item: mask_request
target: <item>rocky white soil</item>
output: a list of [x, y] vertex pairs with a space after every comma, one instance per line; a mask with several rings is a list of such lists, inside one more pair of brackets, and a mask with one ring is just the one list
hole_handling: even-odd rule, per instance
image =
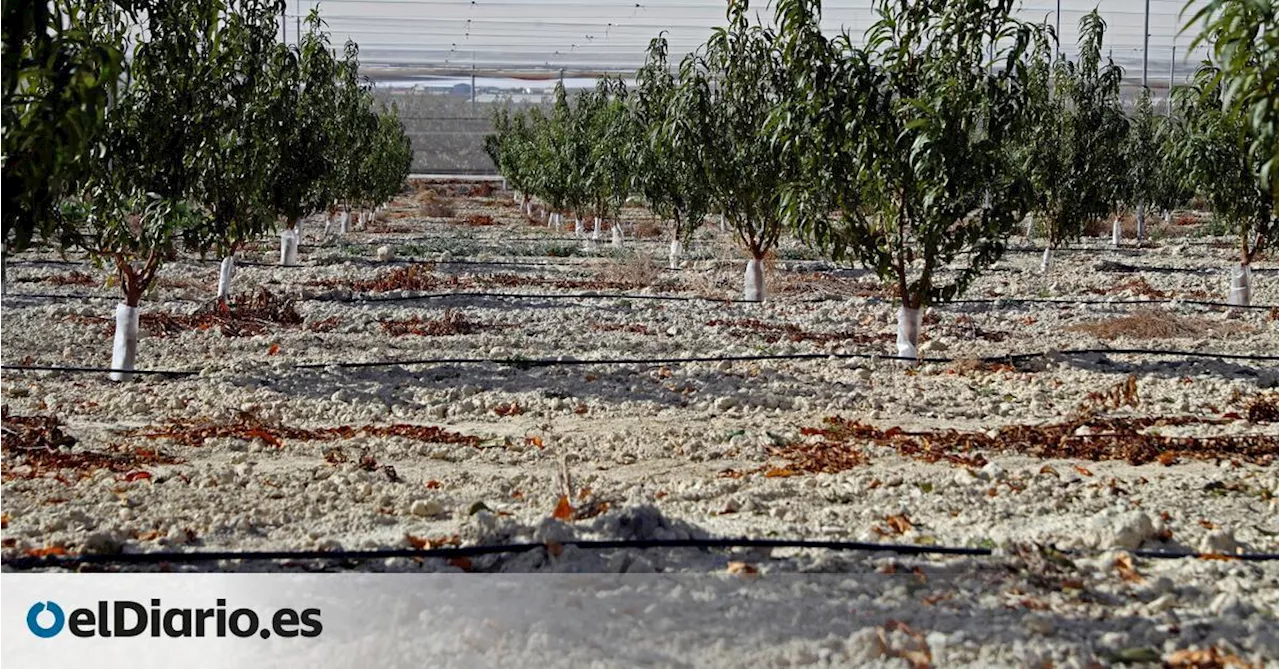
[[[1276, 561], [1131, 559], [1124, 550], [1151, 549], [1265, 553], [1277, 552], [1277, 465], [1234, 458], [1143, 463], [1034, 458], [1016, 444], [982, 453], [987, 465], [968, 467], [907, 457], [889, 446], [861, 443], [868, 462], [837, 473], [797, 473], [770, 449], [817, 438], [800, 433], [834, 414], [887, 429], [978, 431], [1065, 421], [1088, 397], [1135, 377], [1139, 403], [1110, 412], [1120, 418], [1193, 417], [1207, 422], [1149, 428], [1173, 436], [1276, 435], [1276, 423], [1247, 421], [1243, 404], [1276, 384], [1276, 362], [1127, 354], [1051, 355], [1010, 366], [965, 362], [1006, 353], [1132, 348], [1274, 356], [1278, 345], [1275, 312], [1189, 304], [1225, 300], [1233, 246], [1229, 239], [1173, 237], [1118, 251], [1096, 238], [1059, 253], [1051, 276], [1038, 274], [1040, 255], [1023, 239], [966, 296], [1005, 302], [945, 304], [926, 313], [922, 356], [944, 359], [910, 370], [891, 360], [830, 357], [744, 361], [527, 367], [462, 362], [354, 367], [339, 364], [420, 359], [657, 359], [811, 353], [892, 355], [897, 309], [872, 275], [822, 262], [789, 241], [768, 271], [769, 302], [738, 304], [743, 265], [727, 234], [705, 227], [679, 271], [665, 269], [668, 240], [628, 238], [621, 250], [523, 222], [508, 197], [453, 199], [458, 215], [487, 214], [502, 224], [478, 227], [418, 216], [407, 198], [389, 209], [391, 232], [354, 231], [341, 240], [322, 239], [323, 222], [307, 222], [299, 267], [278, 267], [271, 240], [247, 254], [234, 282], [236, 292], [260, 287], [293, 298], [304, 323], [231, 338], [214, 329], [141, 337], [138, 369], [198, 371], [195, 376], [112, 384], [105, 375], [5, 371], [2, 400], [10, 415], [56, 414], [77, 442], [72, 453], [156, 453], [176, 462], [123, 471], [86, 468], [38, 472], [11, 448], [4, 455], [2, 555], [168, 550], [375, 549], [455, 536], [464, 544], [585, 538], [777, 537], [996, 547], [995, 558], [934, 558], [816, 551], [582, 551], [477, 558], [469, 565], [397, 558], [345, 567], [378, 571], [678, 572], [719, 575], [693, 581], [719, 593], [694, 607], [697, 589], [634, 581], [619, 595], [676, 622], [653, 652], [694, 665], [904, 663], [924, 653], [938, 664], [1061, 665], [1168, 659], [1178, 650], [1211, 648], [1272, 667], [1277, 663]], [[91, 264], [59, 265], [57, 255], [32, 251], [12, 259], [3, 307], [3, 363], [108, 367], [115, 290]], [[268, 426], [312, 429], [402, 423], [437, 426], [479, 438], [478, 444], [425, 443], [398, 437], [360, 435], [336, 441], [215, 437], [198, 446], [137, 433], [178, 420], [230, 423], [246, 412]], [[187, 314], [214, 295], [218, 265], [186, 257], [169, 265], [142, 311]], [[459, 283], [428, 292], [528, 294], [526, 298], [458, 294], [417, 299], [402, 291], [372, 294], [339, 286], [409, 266], [406, 260], [435, 261], [434, 274]], [[1180, 319], [1181, 337], [1101, 339], [1075, 327], [1137, 314]], [[745, 620], [740, 643], [719, 653], [698, 651], [698, 634], [674, 612], [690, 608]], [[459, 312], [477, 331], [443, 336], [389, 335], [382, 321], [437, 320]], [[1255, 269], [1253, 304], [1277, 304], [1275, 260]], [[566, 487], [585, 519], [562, 521], [550, 517]], [[1070, 560], [1046, 560], [1030, 544], [1077, 550]], [[514, 640], [542, 623], [514, 618], [506, 629]], [[95, 285], [57, 285], [71, 271], [88, 273]], [[442, 656], [465, 665], [475, 647], [459, 645]], [[761, 623], [808, 628], [804, 635], [764, 632]], [[280, 564], [222, 564], [193, 568], [280, 569]], [[1181, 301], [1151, 305], [1124, 303], [1154, 294]], [[548, 593], [546, 607], [589, 588]], [[825, 572], [824, 580], [795, 580], [793, 572]], [[773, 608], [733, 598], [755, 592]], [[644, 283], [624, 291], [599, 282]]]

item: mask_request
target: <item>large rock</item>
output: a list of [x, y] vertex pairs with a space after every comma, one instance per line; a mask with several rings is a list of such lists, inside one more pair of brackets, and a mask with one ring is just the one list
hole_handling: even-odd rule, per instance
[[1143, 542], [1155, 536], [1155, 530], [1151, 519], [1146, 513], [1135, 511], [1126, 512], [1109, 509], [1095, 514], [1088, 523], [1095, 534], [1097, 547], [1108, 549], [1133, 550], [1139, 548]]

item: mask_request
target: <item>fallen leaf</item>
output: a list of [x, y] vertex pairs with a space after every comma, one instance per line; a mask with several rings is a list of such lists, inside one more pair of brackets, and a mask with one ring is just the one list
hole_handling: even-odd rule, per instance
[[1206, 519], [1200, 519], [1199, 524], [1206, 529], [1211, 530], [1216, 529], [1216, 525], [1212, 522]]
[[279, 344], [273, 343], [268, 350], [268, 356], [274, 356], [280, 353], [281, 348]]
[[746, 576], [757, 575], [759, 572], [758, 568], [749, 563], [738, 561], [730, 561], [727, 567], [727, 573], [733, 575], [741, 575]]
[[10, 516], [7, 512], [0, 515], [0, 529], [7, 528], [10, 520]]
[[425, 487], [429, 489], [440, 489], [443, 485], [439, 480], [431, 479], [425, 482]]
[[541, 449], [545, 446], [543, 440], [540, 436], [527, 436], [525, 439], [525, 446], [532, 446]]
[[67, 551], [65, 547], [57, 546], [51, 546], [49, 547], [34, 549], [30, 549], [26, 551], [27, 556], [32, 557], [61, 556], [67, 555]]
[[1122, 580], [1130, 582], [1140, 582], [1144, 580], [1142, 576], [1137, 571], [1134, 565], [1131, 555], [1127, 553], [1122, 553], [1114, 562], [1113, 566], [1116, 568], [1120, 575]]
[[552, 514], [553, 518], [564, 521], [571, 520], [574, 515], [574, 509], [568, 500], [567, 496], [562, 495], [559, 499]]
[[1089, 477], [1093, 477], [1093, 472], [1082, 466], [1078, 465], [1073, 465], [1073, 469], [1083, 476]]
[[796, 476], [800, 473], [796, 471], [788, 468], [771, 468], [765, 472], [764, 476], [768, 478], [776, 478]]
[[146, 471], [135, 471], [125, 475], [123, 480], [127, 482], [132, 482], [140, 480], [149, 480], [153, 478], [152, 474]]
[[447, 560], [447, 563], [460, 569], [465, 572], [471, 572], [473, 568], [472, 560], [466, 557], [460, 557], [456, 558], [451, 558]]
[[903, 534], [910, 530], [914, 527], [909, 518], [904, 514], [885, 516], [885, 523], [897, 534]]
[[592, 493], [592, 489], [589, 487], [583, 487], [578, 494], [578, 500], [586, 500]]
[[1166, 451], [1159, 454], [1157, 457], [1159, 463], [1165, 466], [1170, 466], [1178, 463], [1179, 460], [1176, 454], [1170, 451]]
[[1164, 657], [1163, 662], [1165, 667], [1172, 669], [1204, 669], [1209, 668], [1218, 669], [1230, 666], [1239, 667], [1251, 667], [1249, 663], [1238, 656], [1220, 650], [1216, 647], [1211, 647], [1207, 649], [1184, 649], [1176, 651]]

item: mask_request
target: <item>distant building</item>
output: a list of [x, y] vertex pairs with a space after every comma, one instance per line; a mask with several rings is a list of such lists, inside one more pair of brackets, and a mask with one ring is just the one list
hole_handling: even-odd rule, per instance
[[472, 89], [470, 85], [466, 83], [458, 83], [450, 88], [450, 94], [458, 96], [471, 96]]

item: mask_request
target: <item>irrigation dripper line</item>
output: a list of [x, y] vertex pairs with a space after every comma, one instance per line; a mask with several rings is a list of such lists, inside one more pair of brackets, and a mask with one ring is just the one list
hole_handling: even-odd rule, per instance
[[109, 368], [51, 366], [27, 365], [14, 365], [2, 364], [0, 370], [8, 371], [37, 371], [79, 373], [117, 373], [139, 375], [150, 375], [176, 377], [182, 377], [198, 375], [199, 371], [190, 370], [186, 371], [176, 370], [129, 370]]
[[659, 295], [588, 293], [565, 294], [561, 293], [509, 293], [486, 291], [470, 292], [428, 293], [411, 295], [377, 296], [325, 299], [321, 298], [310, 298], [315, 301], [327, 301], [349, 303], [370, 303], [411, 301], [429, 299], [445, 299], [453, 297], [471, 297], [513, 299], [595, 299], [669, 301], [700, 301], [733, 304], [739, 303], [758, 304], [759, 302], [736, 299], [724, 299], [701, 296]]
[[1236, 305], [1223, 302], [1183, 299], [1115, 299], [1107, 300], [1083, 298], [1078, 299], [1068, 298], [1031, 298], [1004, 297], [1000, 298], [976, 298], [958, 299], [932, 306], [936, 308], [944, 308], [950, 304], [991, 304], [1014, 303], [1051, 304], [1113, 305], [1172, 304], [1186, 304], [1252, 310], [1269, 310], [1275, 307], [1262, 305]]
[[[445, 358], [352, 362], [300, 363], [293, 366], [295, 370], [337, 368], [364, 368], [431, 365], [487, 364], [520, 368], [601, 365], [643, 365], [647, 366], [718, 362], [746, 362], [772, 360], [787, 360], [850, 359], [910, 361], [922, 363], [951, 363], [967, 358], [930, 357], [912, 358], [890, 355], [859, 353], [798, 353], [794, 354], [761, 354], [734, 356], [696, 356], [677, 358], [556, 359], [529, 359]], [[1256, 361], [1276, 361], [1278, 356], [1150, 349], [1068, 349], [1070, 350], [1004, 354], [975, 358], [981, 362], [999, 363], [1053, 356], [1106, 355], [1179, 356], [1218, 359]], [[176, 377], [199, 375], [200, 371], [120, 370], [105, 368], [16, 365], [0, 365], [0, 370], [86, 373], [122, 372], [143, 375], [160, 375]]]
[[[156, 552], [125, 554], [93, 554], [12, 558], [0, 562], [9, 569], [20, 570], [47, 568], [63, 568], [80, 565], [130, 565], [172, 563], [193, 563], [230, 560], [249, 561], [305, 560], [348, 561], [386, 560], [390, 558], [455, 559], [552, 549], [552, 543], [522, 543], [424, 549], [400, 549], [324, 551], [320, 550]], [[732, 548], [819, 549], [838, 551], [889, 552], [901, 555], [949, 555], [991, 557], [997, 553], [993, 548], [896, 544], [840, 541], [732, 538], [696, 538], [692, 539], [623, 540], [576, 540], [557, 542], [560, 547], [570, 546], [585, 550], [646, 549], [669, 548], [724, 549]], [[1206, 554], [1189, 551], [1139, 550], [1127, 551], [1135, 557], [1147, 559], [1224, 559], [1251, 562], [1280, 560], [1280, 554], [1250, 553], [1230, 555]], [[1062, 550], [1062, 554], [1084, 557], [1100, 555], [1102, 551]]]
[[497, 359], [471, 358], [443, 359], [417, 359], [384, 361], [337, 363], [308, 363], [295, 365], [296, 369], [317, 369], [330, 367], [349, 368], [404, 366], [431, 364], [491, 364], [516, 367], [538, 367], [604, 365], [669, 365], [711, 362], [741, 362], [774, 360], [852, 359], [874, 359], [916, 361], [928, 363], [952, 362], [952, 358], [907, 358], [889, 355], [866, 354], [801, 353], [797, 354], [768, 354], [671, 358], [627, 358], [599, 360], [595, 359]]

